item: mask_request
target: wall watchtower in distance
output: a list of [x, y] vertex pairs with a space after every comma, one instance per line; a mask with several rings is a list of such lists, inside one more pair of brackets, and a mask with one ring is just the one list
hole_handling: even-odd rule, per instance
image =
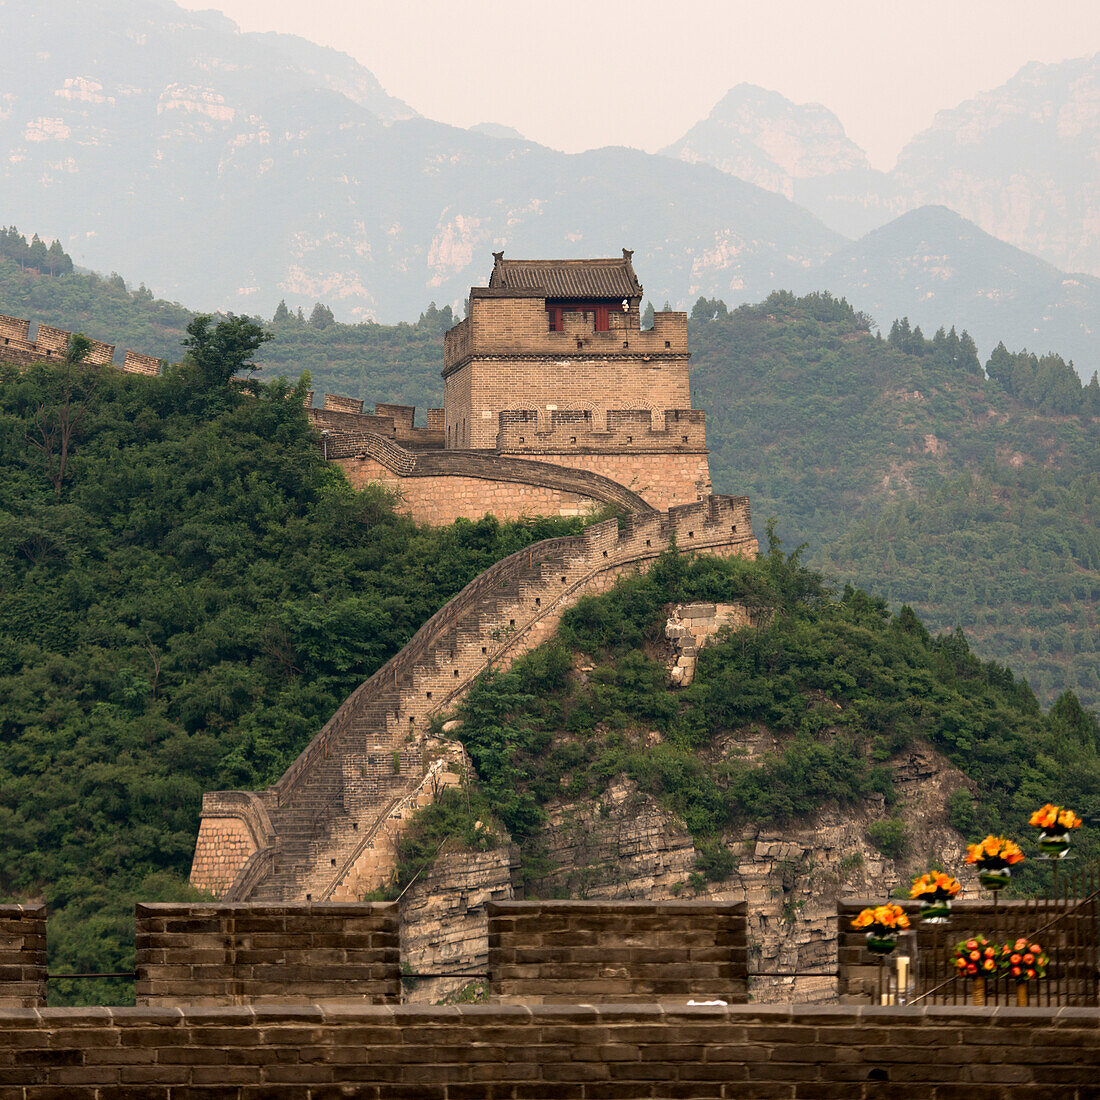
[[570, 260], [509, 260], [497, 252], [488, 287], [471, 287], [468, 317], [446, 333], [444, 353], [444, 436], [447, 450], [487, 451], [591, 470], [633, 488], [659, 508], [705, 497], [710, 491], [703, 412], [691, 410], [686, 313], [657, 312], [652, 329], [640, 329], [642, 288], [633, 269], [631, 252], [624, 249], [621, 258]]

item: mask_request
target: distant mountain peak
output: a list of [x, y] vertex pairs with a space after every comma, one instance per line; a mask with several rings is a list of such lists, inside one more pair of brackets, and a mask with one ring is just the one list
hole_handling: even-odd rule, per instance
[[794, 198], [796, 181], [830, 176], [839, 173], [871, 169], [866, 153], [847, 137], [840, 120], [821, 104], [797, 104], [777, 92], [743, 82], [730, 89], [714, 106], [708, 117], [695, 125], [678, 141], [662, 150], [663, 154], [693, 163], [706, 163], [749, 182]]

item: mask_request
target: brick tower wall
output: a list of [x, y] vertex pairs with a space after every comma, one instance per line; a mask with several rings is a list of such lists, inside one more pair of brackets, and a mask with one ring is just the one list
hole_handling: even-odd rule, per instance
[[[626, 517], [621, 529], [615, 520], [587, 527], [582, 535], [537, 543], [487, 569], [425, 624], [408, 645], [350, 696], [274, 787], [262, 793], [222, 792], [205, 796], [218, 801], [220, 817], [233, 812], [225, 799], [259, 799], [269, 808], [278, 833], [283, 826], [290, 832], [311, 831], [307, 862], [271, 894], [264, 894], [271, 877], [266, 871], [251, 880], [252, 869], [263, 866], [263, 851], [239, 860], [229, 896], [238, 901], [254, 896], [275, 900], [343, 898], [343, 883], [355, 881], [353, 898], [382, 884], [359, 876], [355, 865], [371, 834], [372, 823], [399, 797], [421, 780], [419, 751], [405, 753], [410, 738], [429, 728], [432, 715], [451, 708], [482, 670], [505, 667], [552, 635], [563, 612], [585, 594], [605, 590], [622, 574], [643, 571], [675, 541], [680, 550], [732, 555], [756, 553], [747, 498], [712, 497], [703, 502]], [[214, 828], [199, 833], [205, 844], [196, 849], [194, 866], [232, 869], [233, 856]], [[374, 779], [367, 766], [372, 758], [389, 762], [396, 751], [400, 765], [386, 783]], [[277, 860], [282, 876], [293, 858], [285, 845]], [[269, 839], [264, 850], [275, 851], [282, 836]]]
[[517, 409], [592, 411], [597, 425], [602, 427], [608, 409], [650, 409], [661, 415], [666, 409], [690, 409], [686, 313], [657, 313], [653, 329], [645, 332], [618, 327], [597, 333], [593, 314], [563, 314], [563, 332], [550, 332], [542, 295], [472, 289], [469, 317], [446, 334], [444, 359], [445, 431], [448, 448], [495, 448], [499, 412]]

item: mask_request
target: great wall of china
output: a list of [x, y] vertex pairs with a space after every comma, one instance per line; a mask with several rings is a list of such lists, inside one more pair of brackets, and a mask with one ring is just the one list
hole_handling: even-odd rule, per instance
[[[383, 403], [364, 413], [362, 400], [328, 393], [317, 409], [310, 391], [304, 402], [325, 459], [340, 466], [355, 487], [377, 483], [393, 491], [397, 507], [420, 522], [444, 524], [461, 517], [544, 515], [584, 516], [608, 507], [623, 518], [590, 525], [581, 535], [538, 543], [491, 566], [424, 624], [407, 646], [350, 696], [277, 783], [264, 791], [207, 792], [190, 877], [193, 885], [231, 901], [351, 901], [383, 886], [392, 874], [399, 836], [414, 813], [468, 766], [460, 744], [432, 735], [432, 719], [453, 707], [483, 670], [503, 668], [551, 635], [565, 610], [626, 572], [645, 570], [664, 551], [756, 554], [747, 498], [711, 496], [703, 412], [689, 408], [686, 315], [657, 313], [652, 330], [639, 331], [640, 287], [626, 250], [621, 259], [588, 261], [505, 261], [497, 254], [489, 288], [472, 288], [469, 316], [446, 335], [444, 353], [445, 408], [428, 410], [426, 427], [416, 426], [413, 407]], [[63, 358], [72, 334], [42, 323], [31, 341], [29, 320], [0, 316], [0, 358], [19, 364]], [[160, 362], [128, 350], [121, 370], [159, 375]], [[115, 346], [93, 340], [87, 363], [113, 364]]]
[[392, 871], [395, 845], [405, 820], [440, 784], [459, 779], [436, 762], [456, 755], [431, 736], [431, 717], [449, 711], [483, 670], [503, 668], [551, 636], [563, 612], [587, 594], [604, 590], [625, 572], [643, 569], [670, 547], [717, 554], [755, 554], [748, 498], [711, 497], [707, 501], [634, 515], [589, 526], [580, 536], [545, 540], [500, 561], [478, 577], [425, 624], [410, 643], [350, 696], [276, 785], [261, 792], [215, 792], [206, 794], [191, 883], [227, 900], [350, 900], [383, 886]]

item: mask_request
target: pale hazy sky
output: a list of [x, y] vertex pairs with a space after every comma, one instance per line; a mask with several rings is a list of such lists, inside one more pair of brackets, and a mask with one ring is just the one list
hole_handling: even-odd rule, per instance
[[462, 126], [491, 121], [513, 126], [530, 139], [570, 152], [607, 144], [630, 145], [652, 151], [676, 139], [739, 81], [757, 84], [800, 102], [820, 102], [837, 114], [851, 138], [867, 150], [876, 167], [889, 168], [902, 145], [940, 110], [1002, 83], [1027, 61], [1057, 61], [1100, 51], [1100, 0], [727, 0], [636, 0], [632, 3], [506, 0], [310, 0], [180, 0], [189, 9], [217, 8], [245, 29], [291, 32], [349, 53], [375, 74], [387, 91], [429, 118]]

